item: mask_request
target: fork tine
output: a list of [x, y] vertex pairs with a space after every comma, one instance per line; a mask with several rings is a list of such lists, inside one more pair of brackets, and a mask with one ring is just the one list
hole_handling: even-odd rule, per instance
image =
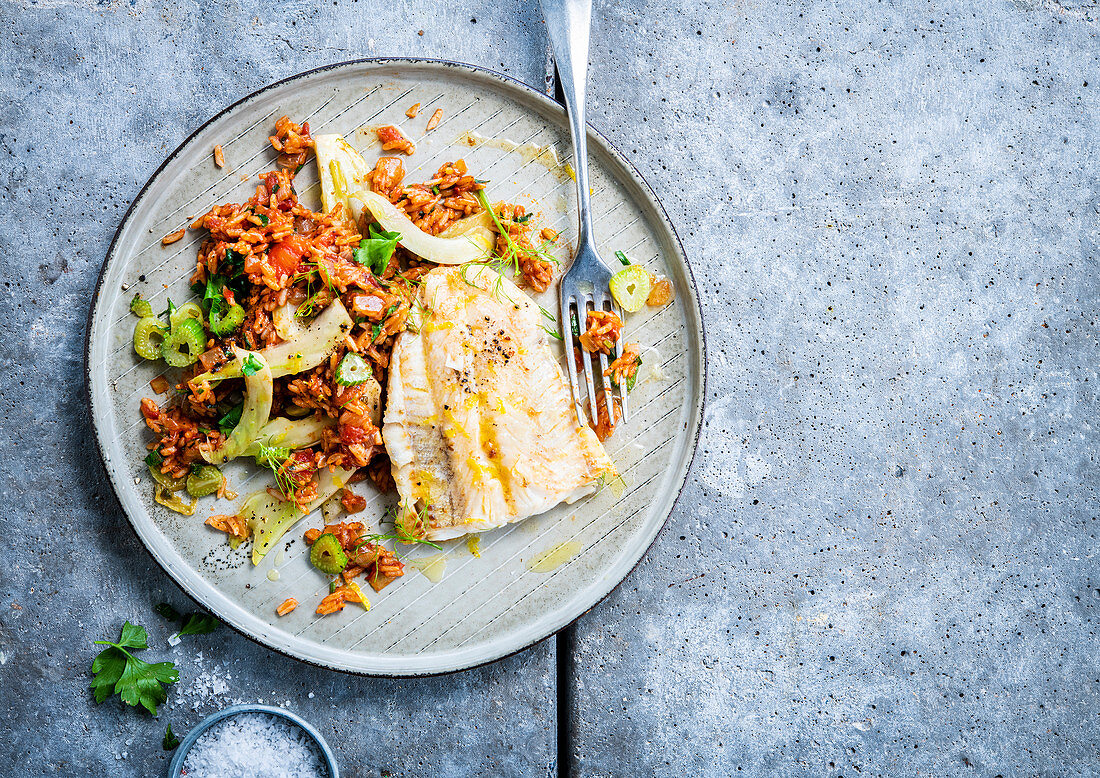
[[[619, 397], [622, 416], [621, 421], [626, 421], [628, 417], [627, 399], [628, 391], [626, 385], [619, 385]], [[616, 353], [619, 357], [623, 354], [624, 344], [623, 332], [621, 327], [616, 343]], [[611, 309], [619, 318], [624, 324], [625, 329], [625, 319], [623, 313], [618, 305], [612, 299], [611, 304]]]
[[[611, 377], [607, 375], [609, 362], [607, 355], [600, 351], [597, 357], [599, 368], [599, 380], [607, 407], [610, 425], [612, 429], [616, 426], [615, 411], [615, 392]], [[599, 310], [607, 311], [612, 309], [612, 302], [605, 293], [601, 293], [598, 300], [594, 305]]]
[[[592, 421], [598, 420], [598, 410], [591, 356], [582, 350], [582, 361], [587, 387], [587, 391], [590, 407]], [[583, 294], [578, 297], [578, 324], [583, 333], [586, 326], [585, 322], [592, 298], [587, 294]]]
[[566, 354], [566, 367], [570, 382], [578, 426], [586, 426], [586, 421], [581, 402], [576, 364], [575, 351], [580, 346], [574, 342], [572, 326], [571, 309], [576, 303], [575, 297], [563, 295], [561, 299], [562, 331]]

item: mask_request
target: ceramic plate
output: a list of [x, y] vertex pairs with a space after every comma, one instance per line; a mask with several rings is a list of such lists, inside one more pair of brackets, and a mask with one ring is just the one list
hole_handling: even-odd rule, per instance
[[[313, 134], [340, 132], [371, 161], [381, 154], [372, 127], [398, 123], [419, 144], [416, 154], [404, 160], [408, 182], [428, 180], [442, 162], [464, 157], [476, 177], [490, 180], [490, 199], [526, 203], [540, 223], [562, 232], [558, 251], [565, 260], [576, 236], [574, 186], [564, 163], [571, 151], [563, 108], [535, 91], [500, 75], [466, 66], [429, 61], [375, 60], [332, 65], [278, 82], [238, 102], [210, 120], [169, 157], [139, 194], [118, 230], [101, 273], [89, 321], [87, 364], [91, 411], [105, 467], [124, 510], [147, 549], [180, 586], [222, 620], [269, 647], [317, 665], [370, 674], [413, 675], [453, 671], [496, 659], [531, 645], [567, 625], [609, 593], [639, 561], [663, 525], [684, 483], [701, 421], [704, 373], [701, 317], [690, 271], [669, 221], [638, 173], [596, 132], [589, 135], [598, 250], [609, 259], [617, 249], [674, 281], [677, 300], [663, 309], [646, 308], [627, 318], [625, 338], [642, 344], [644, 364], [630, 403], [631, 416], [608, 442], [607, 450], [625, 479], [625, 491], [606, 488], [590, 498], [482, 536], [479, 558], [461, 541], [448, 542], [443, 559], [423, 561], [437, 551], [416, 547], [409, 552], [406, 576], [372, 597], [369, 613], [355, 604], [322, 619], [312, 612], [327, 589], [327, 580], [310, 567], [301, 532], [321, 523], [319, 513], [303, 520], [257, 568], [249, 564], [246, 546], [232, 552], [222, 534], [202, 524], [211, 513], [232, 513], [244, 496], [267, 483], [254, 464], [231, 464], [225, 472], [240, 497], [236, 502], [203, 500], [193, 517], [180, 516], [155, 504], [143, 459], [150, 439], [138, 407], [164, 364], [141, 361], [130, 347], [134, 322], [127, 305], [136, 291], [151, 301], [156, 312], [190, 297], [188, 286], [201, 233], [188, 230], [185, 239], [164, 248], [160, 240], [218, 203], [245, 201], [254, 191], [257, 175], [274, 167], [268, 138], [279, 115], [309, 121]], [[366, 512], [355, 516], [372, 526], [396, 500], [376, 494], [365, 482], [357, 488], [370, 496]], [[297, 178], [303, 201], [318, 208], [315, 166], [311, 161]], [[289, 616], [278, 618], [275, 607], [291, 595], [302, 604]], [[211, 159], [214, 145], [222, 144], [227, 167], [218, 170]], [[425, 135], [423, 126], [438, 107], [444, 112], [438, 127]], [[537, 564], [541, 554], [561, 550], [552, 563]], [[419, 101], [419, 117], [409, 120], [404, 111]], [[551, 292], [539, 302], [556, 311]]]

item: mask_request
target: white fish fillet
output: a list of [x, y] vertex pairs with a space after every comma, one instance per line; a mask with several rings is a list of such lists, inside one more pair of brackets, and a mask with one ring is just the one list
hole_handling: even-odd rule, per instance
[[520, 288], [484, 265], [459, 267], [438, 267], [422, 277], [419, 306], [410, 318], [410, 330], [399, 335], [391, 357], [386, 408], [382, 433], [403, 506], [427, 513], [429, 540], [444, 540], [505, 525], [589, 495], [615, 469], [592, 429], [577, 424], [569, 388], [550, 348], [541, 311]]

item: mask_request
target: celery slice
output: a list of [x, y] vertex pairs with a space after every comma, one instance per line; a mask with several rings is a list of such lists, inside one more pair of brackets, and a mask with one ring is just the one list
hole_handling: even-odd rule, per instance
[[616, 301], [626, 312], [633, 313], [638, 311], [645, 303], [652, 289], [652, 282], [648, 273], [645, 269], [637, 265], [629, 265], [614, 275], [610, 282], [610, 288], [612, 295]]

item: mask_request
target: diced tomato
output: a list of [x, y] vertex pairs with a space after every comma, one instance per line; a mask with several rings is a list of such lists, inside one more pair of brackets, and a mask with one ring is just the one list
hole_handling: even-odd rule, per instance
[[373, 443], [373, 433], [376, 429], [369, 419], [352, 412], [344, 412], [341, 416], [339, 422], [339, 431], [341, 443], [345, 445], [362, 444], [368, 442]]
[[367, 431], [360, 426], [343, 424], [339, 427], [340, 435], [340, 439], [343, 444], [348, 445], [359, 443], [360, 444], [365, 443], [369, 438]]
[[356, 494], [350, 490], [345, 488], [341, 494], [341, 501], [346, 511], [350, 514], [362, 511], [366, 506], [366, 498]]
[[307, 240], [296, 234], [293, 234], [285, 238], [270, 249], [268, 253], [268, 259], [272, 266], [284, 275], [289, 275], [300, 271], [303, 258], [309, 253], [310, 246]]

